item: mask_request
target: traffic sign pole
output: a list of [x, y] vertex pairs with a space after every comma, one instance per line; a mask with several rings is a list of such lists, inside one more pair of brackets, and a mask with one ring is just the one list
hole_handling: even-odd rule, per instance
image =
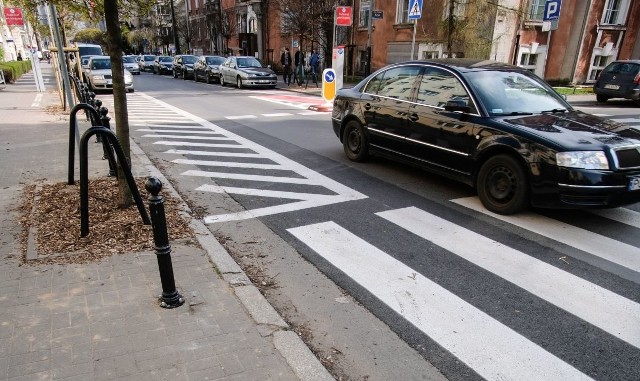
[[414, 58], [415, 44], [415, 40], [417, 25], [417, 20], [421, 18], [422, 4], [422, 0], [408, 0], [408, 19], [413, 21], [414, 25], [413, 26], [413, 32], [411, 50], [411, 60], [415, 59]]

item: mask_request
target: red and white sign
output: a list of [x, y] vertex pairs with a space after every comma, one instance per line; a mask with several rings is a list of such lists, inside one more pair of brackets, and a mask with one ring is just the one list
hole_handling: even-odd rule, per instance
[[4, 13], [7, 25], [10, 26], [12, 25], [23, 26], [24, 24], [21, 8], [4, 8]]
[[351, 26], [352, 24], [353, 17], [352, 8], [351, 6], [338, 6], [336, 9], [336, 25], [339, 26]]

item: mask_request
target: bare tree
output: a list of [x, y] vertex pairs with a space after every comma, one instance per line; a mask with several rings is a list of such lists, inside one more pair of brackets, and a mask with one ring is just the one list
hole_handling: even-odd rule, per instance
[[237, 30], [236, 19], [236, 13], [235, 8], [227, 8], [221, 11], [221, 34], [226, 42], [226, 46], [222, 50], [223, 54], [229, 47], [229, 42], [231, 38], [235, 35]]

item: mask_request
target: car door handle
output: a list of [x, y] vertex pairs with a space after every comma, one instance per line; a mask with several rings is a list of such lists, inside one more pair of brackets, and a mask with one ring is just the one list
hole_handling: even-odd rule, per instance
[[364, 106], [365, 110], [370, 110], [372, 106], [368, 103], [367, 102]]
[[411, 120], [413, 122], [417, 121], [419, 118], [418, 114], [417, 113], [413, 113], [409, 116], [409, 120]]

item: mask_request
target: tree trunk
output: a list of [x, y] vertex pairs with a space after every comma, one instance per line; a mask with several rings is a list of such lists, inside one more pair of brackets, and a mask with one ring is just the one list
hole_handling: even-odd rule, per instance
[[104, 0], [104, 6], [105, 18], [107, 30], [107, 42], [111, 63], [113, 90], [115, 114], [115, 124], [111, 122], [112, 128], [116, 128], [116, 135], [127, 159], [127, 163], [118, 162], [118, 170], [119, 206], [123, 208], [130, 207], [133, 203], [132, 194], [127, 183], [122, 169], [122, 165], [130, 166], [131, 161], [130, 156], [128, 113], [126, 98], [126, 91], [124, 81], [124, 70], [122, 58], [121, 32], [119, 20], [117, 0]]

